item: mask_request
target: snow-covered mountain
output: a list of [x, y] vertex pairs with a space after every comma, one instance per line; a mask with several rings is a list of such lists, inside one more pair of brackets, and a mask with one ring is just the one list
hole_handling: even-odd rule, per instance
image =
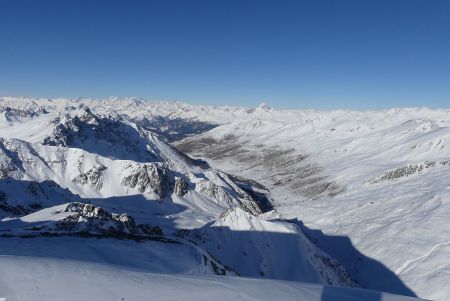
[[[213, 166], [231, 174], [249, 178], [263, 184], [271, 191], [275, 209], [281, 216], [300, 220], [304, 233], [322, 249], [339, 261], [360, 285], [369, 288], [399, 293], [412, 292], [421, 297], [436, 300], [446, 300], [450, 294], [450, 267], [447, 254], [450, 250], [450, 225], [447, 220], [450, 209], [449, 170], [450, 148], [450, 110], [432, 110], [425, 108], [408, 108], [380, 111], [278, 111], [262, 112], [246, 118], [226, 123], [210, 131], [177, 143], [179, 149], [195, 157], [206, 159]], [[395, 284], [387, 271], [374, 264], [373, 260], [381, 263], [402, 281]]]
[[[420, 297], [441, 297], [445, 289], [436, 290], [436, 296], [429, 291], [446, 277], [436, 274], [417, 284], [414, 279], [424, 278], [419, 260], [407, 260], [445, 235], [445, 225], [437, 225], [443, 233], [417, 240], [410, 237], [412, 221], [387, 220], [405, 212], [417, 213], [411, 204], [401, 204], [402, 199], [394, 196], [406, 185], [394, 185], [392, 181], [407, 182], [418, 177], [443, 194], [445, 179], [439, 184], [435, 177], [446, 170], [444, 131], [430, 138], [437, 143], [438, 135], [442, 141], [429, 155], [420, 157], [420, 161], [396, 161], [395, 147], [403, 143], [415, 144], [414, 153], [427, 147], [420, 141], [422, 125], [430, 133], [445, 125], [444, 111], [427, 111], [438, 122], [417, 125], [417, 121], [405, 124], [406, 136], [388, 138], [389, 129], [398, 125], [393, 116], [407, 115], [403, 112], [388, 112], [390, 125], [381, 129], [381, 121], [361, 130], [346, 131], [354, 124], [351, 115], [382, 117], [384, 113], [277, 111], [265, 105], [253, 108], [194, 106], [176, 102], [146, 102], [144, 99], [29, 99], [0, 97], [0, 296], [10, 300], [60, 299], [65, 292], [82, 291], [78, 298], [88, 295], [96, 300], [141, 299], [151, 293], [159, 299], [181, 298], [191, 290], [197, 299], [408, 300], [402, 297], [348, 287], [361, 287]], [[341, 228], [339, 235], [348, 235], [355, 244], [351, 254], [342, 242], [336, 244], [326, 239], [333, 226]], [[373, 191], [384, 191], [384, 196], [392, 193], [393, 199], [383, 199], [383, 193], [370, 200], [367, 197]], [[322, 120], [319, 132], [307, 130], [316, 118]], [[361, 145], [368, 136], [385, 148], [377, 150], [375, 145]], [[422, 213], [443, 214], [423, 204]], [[407, 248], [402, 255], [394, 256], [402, 242]], [[341, 142], [332, 159], [328, 148]], [[417, 206], [423, 203], [419, 193], [413, 192]], [[358, 237], [365, 234], [371, 242], [359, 243]], [[337, 219], [335, 215], [344, 211], [350, 218]], [[390, 266], [400, 264], [403, 267], [400, 274]], [[432, 251], [444, 252], [446, 244]], [[356, 203], [362, 208], [350, 214]], [[353, 226], [343, 229], [343, 220]], [[395, 237], [394, 229], [405, 236]], [[428, 285], [429, 290], [422, 292], [422, 285]], [[357, 215], [369, 211], [373, 216]], [[321, 227], [319, 234], [310, 228]], [[409, 132], [410, 123], [417, 129]], [[360, 159], [353, 157], [359, 151]], [[186, 150], [194, 159], [184, 154]]]
[[[190, 114], [183, 104], [157, 103], [147, 109], [148, 103], [134, 99], [82, 100], [54, 100], [1, 98], [0, 103], [0, 219], [1, 262], [0, 295], [12, 299], [58, 299], [65, 289], [83, 286], [90, 278], [108, 290], [122, 282], [129, 286], [123, 292], [95, 293], [96, 299], [107, 300], [111, 296], [126, 298], [143, 296], [149, 289], [136, 288], [137, 283], [161, 283], [157, 287], [168, 289], [177, 282], [186, 288], [202, 287], [209, 281], [216, 283], [207, 295], [199, 294], [199, 300], [208, 296], [235, 296], [235, 291], [242, 290], [241, 299], [260, 296], [253, 291], [265, 285], [262, 281], [242, 282], [228, 278], [209, 280], [210, 275], [242, 276], [354, 287], [359, 286], [341, 264], [310, 241], [298, 225], [284, 220], [272, 210], [271, 194], [256, 182], [231, 176], [209, 166], [205, 161], [192, 159], [170, 145], [166, 141], [198, 134], [219, 126], [208, 121], [200, 121], [175, 113], [168, 116], [169, 111], [174, 110]], [[348, 297], [382, 295], [374, 292], [275, 282], [269, 284], [281, 289], [271, 295], [294, 299], [312, 296], [317, 300], [325, 294]], [[229, 108], [230, 114], [252, 114], [247, 109]], [[222, 288], [233, 284], [237, 286], [231, 291]], [[210, 109], [220, 115], [223, 109]], [[173, 295], [182, 294], [175, 287]]]

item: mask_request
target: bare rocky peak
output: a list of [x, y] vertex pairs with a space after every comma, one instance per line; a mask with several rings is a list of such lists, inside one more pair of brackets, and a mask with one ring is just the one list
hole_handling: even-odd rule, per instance
[[4, 107], [0, 107], [0, 113], [3, 113], [7, 121], [13, 121], [20, 118], [30, 118], [38, 116], [41, 114], [48, 114], [48, 110], [44, 107], [36, 106], [38, 107], [20, 108], [14, 108], [7, 106], [2, 106]]
[[147, 164], [140, 164], [136, 166], [129, 165], [126, 169], [128, 173], [128, 175], [122, 179], [122, 184], [129, 187], [138, 189], [142, 193], [146, 192], [149, 193], [157, 193], [160, 197], [164, 197], [168, 193], [170, 189], [170, 182], [167, 170], [163, 167], [156, 164], [149, 163]]
[[51, 135], [45, 138], [43, 143], [47, 145], [55, 146], [74, 147], [107, 157], [133, 160], [143, 162], [148, 162], [161, 160], [160, 156], [152, 146], [149, 140], [149, 133], [145, 131], [133, 124], [116, 116], [100, 116], [93, 113], [86, 105], [81, 105], [79, 110], [74, 114], [66, 114], [64, 118], [56, 118], [54, 121], [55, 127]]

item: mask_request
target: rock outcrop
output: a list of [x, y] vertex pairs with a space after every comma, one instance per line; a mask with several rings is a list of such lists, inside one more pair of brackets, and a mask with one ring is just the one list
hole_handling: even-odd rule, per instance
[[179, 196], [184, 196], [187, 192], [188, 194], [188, 189], [189, 187], [187, 182], [185, 181], [180, 177], [175, 177], [174, 189], [174, 193]]
[[58, 213], [71, 213], [66, 217], [57, 221], [57, 222], [44, 230], [53, 231], [76, 232], [85, 232], [93, 234], [108, 234], [127, 235], [125, 234], [140, 236], [162, 236], [163, 234], [161, 228], [145, 224], [138, 225], [132, 217], [125, 213], [119, 214], [109, 212], [100, 207], [84, 203], [74, 202], [67, 205], [65, 209]]
[[73, 179], [72, 182], [77, 183], [83, 185], [88, 184], [92, 187], [98, 191], [100, 191], [103, 186], [103, 173], [107, 168], [108, 167], [101, 165], [99, 165], [94, 167], [85, 173], [82, 173]]
[[122, 184], [131, 188], [136, 188], [140, 192], [155, 193], [161, 197], [164, 197], [168, 192], [170, 188], [170, 184], [166, 169], [161, 167], [156, 164], [150, 163], [146, 164], [140, 164], [136, 167], [137, 166], [128, 166], [127, 169], [131, 169], [128, 176], [123, 177]]

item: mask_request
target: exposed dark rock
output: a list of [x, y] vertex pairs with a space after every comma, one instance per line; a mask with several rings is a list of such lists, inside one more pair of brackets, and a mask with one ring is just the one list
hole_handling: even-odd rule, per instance
[[98, 191], [103, 187], [103, 172], [108, 168], [102, 165], [99, 165], [94, 167], [85, 173], [83, 175], [83, 173], [79, 175], [72, 180], [72, 182], [81, 184], [82, 185], [88, 184]]
[[106, 234], [126, 234], [150, 236], [163, 236], [162, 228], [145, 224], [137, 225], [132, 217], [128, 216], [126, 213], [118, 214], [109, 212], [100, 207], [85, 203], [73, 202], [66, 207], [63, 212], [67, 212], [72, 214], [58, 221], [47, 230], [54, 231], [85, 232], [93, 234], [97, 233]]
[[142, 193], [146, 192], [155, 193], [159, 195], [160, 197], [164, 197], [170, 188], [170, 183], [165, 169], [155, 164], [150, 163], [148, 164], [141, 164], [135, 169], [127, 176], [123, 178], [122, 183], [124, 185], [132, 188], [136, 188]]
[[133, 219], [126, 214], [122, 214], [110, 213], [99, 207], [89, 204], [75, 202], [69, 204], [64, 210], [63, 212], [67, 212], [74, 213], [55, 223], [54, 230], [75, 231], [87, 231], [96, 233], [113, 232], [138, 233], [138, 228]]
[[206, 179], [203, 179], [196, 183], [195, 190], [200, 193], [217, 201], [227, 204], [231, 208], [238, 207], [252, 214], [257, 214], [261, 213], [260, 209], [251, 197], [251, 196], [240, 190], [243, 200], [239, 199], [239, 195], [233, 196], [226, 190], [222, 187], [216, 184], [211, 181]]
[[188, 183], [185, 181], [180, 177], [175, 177], [174, 189], [174, 193], [179, 196], [184, 196], [188, 191]]
[[21, 178], [23, 170], [22, 162], [16, 149], [12, 145], [11, 140], [9, 140], [4, 138], [0, 138], [0, 179], [16, 177], [17, 178]]
[[370, 182], [372, 184], [401, 178], [411, 176], [409, 175], [417, 174], [421, 173], [427, 169], [435, 167], [436, 165], [440, 165], [444, 166], [449, 164], [450, 160], [443, 160], [438, 162], [432, 161], [426, 161], [422, 163], [416, 164], [410, 164], [391, 170], [389, 170], [380, 176]]
[[230, 206], [234, 203], [231, 197], [219, 186], [209, 180], [205, 179], [203, 179], [196, 183], [195, 190], [200, 193], [206, 196], [219, 201], [222, 201], [230, 205]]
[[270, 198], [270, 193], [268, 189], [259, 183], [255, 181], [250, 180], [228, 175], [239, 187], [241, 189], [255, 202], [259, 209], [262, 213], [267, 212], [273, 210], [272, 200]]
[[63, 120], [59, 119], [54, 121], [56, 125], [51, 136], [45, 138], [43, 143], [47, 145], [55, 146], [76, 147], [97, 154], [108, 157], [113, 157], [119, 159], [128, 159], [143, 162], [154, 161], [159, 158], [158, 155], [150, 151], [151, 147], [146, 133], [130, 125], [119, 118], [110, 116], [102, 117], [93, 114], [88, 107], [82, 107], [83, 111], [79, 114], [75, 116], [66, 115]]
[[161, 228], [157, 226], [151, 226], [147, 224], [139, 224], [138, 226], [141, 231], [145, 234], [151, 236], [163, 236], [163, 232]]
[[11, 121], [15, 118], [19, 117], [22, 118], [31, 117], [35, 117], [39, 115], [40, 114], [46, 114], [48, 113], [46, 109], [42, 107], [23, 109], [17, 109], [9, 107], [0, 107], [0, 112], [4, 114], [7, 120]]

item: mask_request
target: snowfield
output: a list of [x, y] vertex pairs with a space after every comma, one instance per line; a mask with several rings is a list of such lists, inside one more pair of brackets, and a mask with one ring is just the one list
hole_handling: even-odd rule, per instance
[[[325, 301], [337, 300], [348, 301], [366, 300], [371, 301], [405, 301], [418, 299], [398, 296], [367, 290], [325, 286], [307, 283], [267, 280], [236, 277], [206, 276], [199, 276], [163, 273], [150, 273], [137, 270], [131, 270], [109, 264], [54, 259], [26, 256], [27, 257], [13, 256], [0, 256], [0, 263], [3, 271], [9, 271], [7, 275], [3, 275], [0, 284], [0, 290], [4, 296], [11, 296], [6, 300], [66, 300], [70, 301], [87, 300], [200, 300], [268, 300]], [[180, 258], [171, 258], [175, 261]]]
[[[177, 146], [194, 157], [207, 158], [210, 164], [229, 173], [252, 179], [264, 185], [271, 191], [276, 211], [283, 217], [300, 219], [305, 232], [317, 245], [344, 265], [358, 283], [369, 288], [399, 293], [412, 291], [421, 297], [437, 300], [447, 300], [450, 295], [450, 267], [447, 255], [450, 250], [450, 225], [447, 218], [450, 211], [449, 171], [450, 145], [450, 111], [417, 108], [362, 112], [346, 111], [319, 112], [315, 111], [266, 111], [246, 119], [225, 124], [201, 135], [184, 139]], [[396, 286], [364, 256], [377, 260], [398, 276], [403, 283]]]
[[82, 99], [34, 99], [1, 97], [0, 105], [0, 296], [12, 300], [58, 300], [62, 298], [70, 300], [203, 300], [215, 298], [226, 300], [414, 300], [383, 292], [443, 301], [450, 295], [448, 254], [450, 246], [448, 173], [450, 167], [449, 132], [450, 110], [396, 109], [385, 111], [276, 111], [265, 105], [253, 108], [196, 106], [175, 102], [150, 102], [136, 98]]

